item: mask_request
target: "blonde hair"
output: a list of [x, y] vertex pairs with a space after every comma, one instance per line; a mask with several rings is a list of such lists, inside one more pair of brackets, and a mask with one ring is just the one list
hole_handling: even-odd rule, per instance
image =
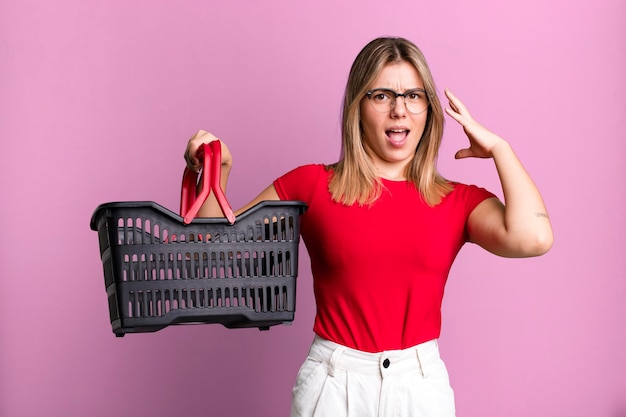
[[381, 195], [383, 186], [377, 171], [366, 153], [363, 143], [360, 109], [360, 105], [368, 89], [386, 65], [401, 62], [406, 62], [414, 66], [421, 77], [429, 99], [429, 105], [426, 125], [414, 157], [406, 169], [406, 178], [418, 189], [426, 203], [432, 206], [438, 204], [445, 195], [452, 190], [451, 184], [439, 174], [436, 168], [436, 161], [443, 134], [444, 115], [436, 90], [433, 78], [422, 52], [411, 42], [402, 38], [378, 38], [366, 45], [357, 56], [351, 68], [344, 95], [342, 117], [342, 149], [340, 161], [328, 167], [334, 171], [328, 186], [334, 201], [349, 205], [356, 203], [360, 205], [371, 204]]

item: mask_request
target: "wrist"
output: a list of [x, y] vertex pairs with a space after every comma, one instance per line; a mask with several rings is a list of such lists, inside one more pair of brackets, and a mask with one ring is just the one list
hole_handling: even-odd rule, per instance
[[492, 158], [496, 158], [500, 155], [511, 152], [513, 150], [512, 149], [509, 143], [503, 139], [500, 139], [491, 149], [491, 154]]

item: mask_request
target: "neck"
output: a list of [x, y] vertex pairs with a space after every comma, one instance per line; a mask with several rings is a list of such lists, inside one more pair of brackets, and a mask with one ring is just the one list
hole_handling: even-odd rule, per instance
[[397, 181], [403, 181], [407, 179], [406, 172], [406, 166], [400, 166], [397, 164], [385, 164], [383, 165], [377, 164], [376, 167], [377, 172], [380, 177], [388, 180]]

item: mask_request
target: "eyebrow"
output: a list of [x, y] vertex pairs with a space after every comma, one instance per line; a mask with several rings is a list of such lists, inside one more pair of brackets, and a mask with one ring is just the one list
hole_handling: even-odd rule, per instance
[[370, 91], [380, 90], [384, 90], [391, 91], [396, 93], [403, 94], [410, 91], [418, 90], [426, 92], [425, 88], [423, 87], [419, 87], [411, 88], [407, 89], [402, 92], [399, 92], [394, 89], [385, 87], [377, 87], [369, 90]]

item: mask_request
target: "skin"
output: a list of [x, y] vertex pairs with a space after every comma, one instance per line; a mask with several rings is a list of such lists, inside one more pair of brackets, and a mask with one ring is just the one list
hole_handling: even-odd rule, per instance
[[[419, 114], [412, 114], [406, 109], [403, 98], [397, 98], [395, 104], [388, 113], [377, 112], [371, 105], [370, 100], [366, 99], [361, 102], [361, 121], [366, 152], [377, 169], [381, 177], [393, 180], [405, 180], [405, 168], [412, 160], [422, 135], [425, 128], [428, 112], [425, 111]], [[392, 89], [397, 92], [403, 92], [412, 89], [425, 87], [416, 69], [411, 65], [405, 62], [400, 63], [388, 65], [384, 68], [372, 84], [371, 89], [382, 88]]]
[[[468, 220], [468, 231], [470, 240], [496, 255], [507, 257], [525, 257], [541, 255], [549, 250], [553, 242], [552, 229], [545, 205], [539, 191], [515, 154], [509, 143], [474, 120], [467, 108], [450, 90], [446, 89], [445, 94], [448, 100], [447, 114], [462, 127], [469, 141], [469, 146], [456, 152], [455, 158], [487, 158], [493, 160], [502, 186], [505, 204], [492, 197], [480, 203], [471, 213]], [[394, 180], [404, 180], [405, 167], [411, 160], [415, 152], [426, 123], [427, 111], [416, 115], [407, 111], [402, 99], [398, 98], [394, 107], [387, 113], [376, 112], [366, 98], [361, 104], [361, 120], [364, 132], [364, 148], [382, 177]], [[423, 88], [422, 80], [415, 68], [405, 62], [387, 65], [373, 83], [371, 88], [388, 88], [401, 92], [414, 88]], [[211, 133], [201, 130], [189, 140], [185, 153], [185, 158], [190, 169], [198, 170], [200, 166], [195, 154], [199, 146], [218, 139]], [[274, 187], [270, 185], [248, 204], [236, 211], [236, 216], [261, 201], [280, 199]], [[212, 193], [199, 212], [198, 217], [223, 217], [215, 198]], [[222, 141], [222, 189], [225, 190], [232, 163], [232, 156], [226, 145]]]
[[509, 143], [474, 120], [466, 106], [446, 88], [445, 93], [450, 105], [445, 109], [446, 113], [461, 125], [469, 140], [469, 147], [458, 151], [455, 156], [457, 159], [468, 158], [492, 158], [495, 164], [503, 190], [505, 205], [495, 198], [485, 200], [472, 211], [468, 220], [468, 228], [470, 239], [492, 253], [507, 257], [522, 257], [542, 255], [550, 249], [553, 243], [553, 233], [545, 205], [538, 189], [514, 152]]

